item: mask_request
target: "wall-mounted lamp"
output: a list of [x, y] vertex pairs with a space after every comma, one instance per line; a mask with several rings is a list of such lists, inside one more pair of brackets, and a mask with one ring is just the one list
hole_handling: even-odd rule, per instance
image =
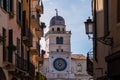
[[[91, 39], [90, 33], [91, 34], [94, 34], [94, 24], [93, 26], [94, 23], [92, 19], [90, 19], [90, 17], [83, 23], [85, 23], [85, 27], [86, 33], [87, 34], [89, 39]], [[94, 37], [93, 35], [92, 39], [94, 39], [106, 45], [112, 46], [113, 42], [113, 38], [109, 37], [100, 37], [94, 38]]]

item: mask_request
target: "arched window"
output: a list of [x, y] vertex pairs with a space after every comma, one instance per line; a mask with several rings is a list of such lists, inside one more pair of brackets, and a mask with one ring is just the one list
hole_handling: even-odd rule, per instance
[[52, 28], [52, 31], [54, 31], [54, 28]]
[[63, 37], [56, 37], [56, 44], [63, 44]]
[[63, 44], [63, 37], [60, 37], [60, 44]]
[[56, 37], [56, 44], [59, 44], [59, 37]]
[[57, 28], [57, 31], [60, 31], [60, 28]]

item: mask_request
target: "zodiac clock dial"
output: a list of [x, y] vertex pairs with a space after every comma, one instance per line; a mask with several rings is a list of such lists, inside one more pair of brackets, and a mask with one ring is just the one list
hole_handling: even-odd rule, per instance
[[65, 59], [61, 58], [58, 58], [54, 60], [53, 64], [54, 68], [58, 71], [62, 71], [66, 69], [67, 65], [67, 63]]

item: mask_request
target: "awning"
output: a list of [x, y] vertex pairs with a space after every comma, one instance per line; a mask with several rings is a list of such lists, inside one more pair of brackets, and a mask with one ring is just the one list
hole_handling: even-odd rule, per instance
[[2, 80], [6, 80], [6, 77], [2, 68], [0, 66], [0, 79]]

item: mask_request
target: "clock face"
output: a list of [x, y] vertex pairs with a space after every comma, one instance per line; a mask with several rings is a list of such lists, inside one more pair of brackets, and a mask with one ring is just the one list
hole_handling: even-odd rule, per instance
[[67, 61], [66, 63], [65, 59], [61, 58], [58, 58], [54, 60], [53, 64], [54, 68], [58, 71], [62, 71], [65, 70], [67, 66]]

